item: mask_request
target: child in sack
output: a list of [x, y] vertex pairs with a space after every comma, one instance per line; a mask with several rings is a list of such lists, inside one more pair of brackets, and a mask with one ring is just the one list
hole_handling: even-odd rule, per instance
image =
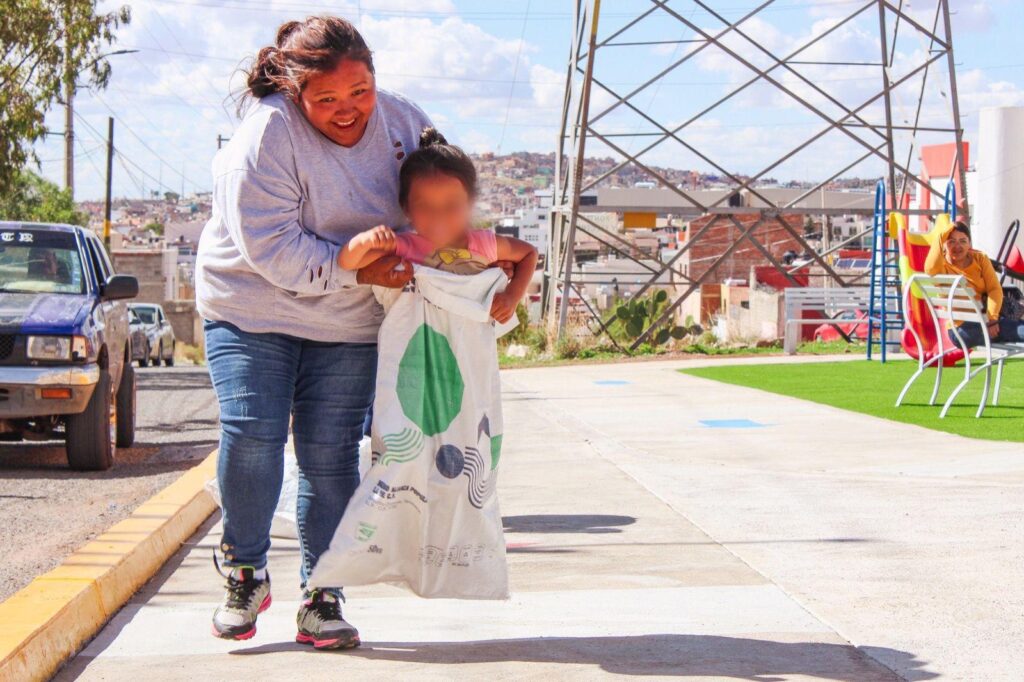
[[[345, 510], [328, 550], [321, 555], [308, 583], [312, 585], [363, 585], [383, 582], [404, 585], [420, 597], [500, 600], [508, 597], [508, 575], [502, 523], [496, 490], [503, 437], [503, 420], [495, 341], [498, 323], [515, 323], [515, 311], [535, 270], [538, 252], [526, 242], [471, 228], [477, 174], [469, 157], [429, 127], [422, 133], [419, 149], [409, 155], [400, 169], [399, 198], [413, 231], [397, 234], [383, 226], [360, 234], [343, 247], [338, 261], [344, 268], [359, 268], [391, 254], [421, 266], [413, 289], [375, 292], [387, 312], [381, 327], [372, 434], [374, 462]], [[487, 269], [502, 261], [512, 262], [513, 274], [504, 291], [494, 293], [506, 280], [501, 270]]]
[[535, 270], [538, 256], [535, 248], [523, 240], [496, 235], [492, 231], [471, 228], [473, 205], [477, 193], [475, 168], [469, 156], [459, 147], [452, 145], [434, 128], [425, 128], [421, 134], [419, 148], [407, 157], [400, 169], [399, 201], [414, 231], [397, 234], [388, 227], [380, 226], [359, 234], [342, 247], [339, 262], [344, 269], [357, 270], [387, 255], [397, 255], [413, 263], [457, 274], [476, 274], [502, 261], [514, 263], [513, 273], [507, 288], [493, 297], [491, 315], [498, 323], [505, 323], [515, 315], [516, 307], [525, 294]]

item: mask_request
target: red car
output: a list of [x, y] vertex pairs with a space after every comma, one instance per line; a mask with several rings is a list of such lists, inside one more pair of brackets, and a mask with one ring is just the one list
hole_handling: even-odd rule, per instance
[[[867, 339], [869, 327], [867, 314], [862, 311], [847, 311], [842, 313], [831, 322], [820, 325], [814, 331], [814, 340], [828, 342], [843, 340], [863, 340]], [[843, 337], [844, 333], [847, 338]]]

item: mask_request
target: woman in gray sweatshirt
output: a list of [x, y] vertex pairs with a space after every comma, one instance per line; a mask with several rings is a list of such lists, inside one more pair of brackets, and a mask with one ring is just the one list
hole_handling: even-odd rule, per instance
[[[405, 155], [415, 149], [421, 130], [431, 123], [421, 109], [402, 97], [376, 88], [371, 52], [350, 22], [330, 16], [282, 24], [275, 45], [261, 49], [248, 76], [247, 107], [241, 125], [214, 161], [213, 212], [200, 240], [197, 270], [197, 304], [204, 318], [207, 361], [220, 405], [221, 436], [218, 472], [223, 508], [223, 536], [220, 548], [227, 568], [225, 599], [213, 616], [214, 635], [243, 640], [255, 635], [256, 615], [270, 605], [270, 582], [266, 567], [270, 525], [282, 484], [283, 455], [290, 421], [300, 473], [297, 511], [303, 583], [329, 542], [358, 482], [358, 444], [375, 385], [376, 334], [383, 315], [367, 284], [402, 287], [411, 276], [411, 267], [394, 257], [354, 273], [338, 267], [338, 248], [354, 235], [380, 224], [397, 227], [404, 222], [398, 199], [399, 168]], [[297, 641], [322, 648], [357, 646], [359, 633], [342, 618], [339, 588], [307, 591], [298, 615]]]

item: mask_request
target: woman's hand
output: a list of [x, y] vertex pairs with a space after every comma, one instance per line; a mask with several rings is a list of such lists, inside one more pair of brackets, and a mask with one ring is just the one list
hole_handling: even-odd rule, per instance
[[402, 288], [413, 278], [413, 268], [410, 262], [399, 257], [393, 255], [380, 258], [357, 271], [356, 278], [358, 283], [381, 286], [388, 288]]
[[990, 338], [994, 339], [999, 336], [1000, 328], [998, 320], [990, 320], [988, 323], [988, 330]]

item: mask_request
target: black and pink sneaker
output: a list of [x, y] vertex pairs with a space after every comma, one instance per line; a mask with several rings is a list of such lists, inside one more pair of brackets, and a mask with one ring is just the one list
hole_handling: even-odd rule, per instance
[[248, 640], [256, 634], [256, 620], [258, 615], [266, 610], [271, 604], [270, 577], [268, 572], [264, 579], [256, 579], [252, 567], [240, 567], [233, 570], [226, 577], [226, 589], [223, 603], [217, 608], [213, 617], [212, 632], [216, 637], [234, 640]]
[[359, 634], [355, 627], [346, 622], [342, 616], [339, 597], [332, 592], [315, 589], [306, 593], [305, 599], [297, 614], [297, 629], [296, 642], [303, 644], [310, 644], [316, 649], [344, 649], [358, 647], [360, 643]]

